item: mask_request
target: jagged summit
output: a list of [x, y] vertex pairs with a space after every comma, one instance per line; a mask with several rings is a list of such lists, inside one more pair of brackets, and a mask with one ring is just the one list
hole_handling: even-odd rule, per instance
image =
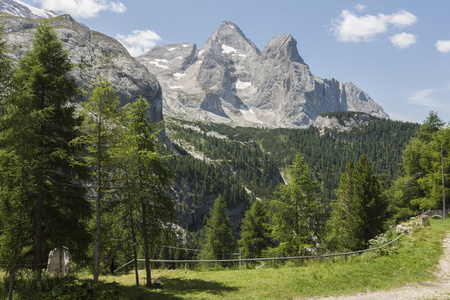
[[18, 0], [0, 0], [0, 11], [6, 12], [15, 16], [31, 19], [38, 19], [55, 17], [58, 15], [51, 11], [42, 10], [29, 5], [22, 2]]
[[317, 117], [322, 113], [338, 111], [360, 111], [379, 117], [389, 117], [382, 108], [365, 93], [351, 83], [343, 83], [336, 80], [329, 80], [314, 76], [298, 52], [297, 42], [291, 34], [279, 35], [270, 40], [262, 52], [245, 35], [237, 25], [229, 21], [225, 21], [213, 32], [200, 51], [186, 43], [155, 48], [137, 59], [156, 75], [163, 89], [164, 107], [165, 115], [189, 119], [196, 119], [217, 122], [226, 122], [244, 126], [289, 127], [307, 127], [313, 125]]
[[228, 54], [230, 56], [243, 57], [251, 53], [255, 53], [260, 54], [260, 51], [252, 41], [248, 39], [245, 35], [237, 25], [229, 21], [223, 21], [220, 25], [212, 34], [208, 39], [203, 48], [204, 52], [210, 50], [216, 53]]
[[298, 62], [302, 64], [305, 64], [304, 60], [301, 57], [298, 52], [297, 46], [297, 42], [291, 34], [285, 34], [277, 36], [271, 39], [264, 49], [262, 55], [262, 59], [288, 59], [294, 62]]

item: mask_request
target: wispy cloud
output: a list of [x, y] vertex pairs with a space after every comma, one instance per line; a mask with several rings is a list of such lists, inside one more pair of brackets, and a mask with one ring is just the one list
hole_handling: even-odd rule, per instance
[[107, 10], [112, 11], [116, 13], [122, 13], [126, 11], [126, 6], [121, 2], [115, 2], [107, 0], [40, 0], [33, 0], [36, 2], [40, 3], [42, 9], [55, 11], [58, 12], [68, 13], [69, 14], [76, 18], [92, 18], [98, 16], [99, 12]]
[[360, 12], [361, 12], [367, 9], [367, 6], [362, 4], [358, 4], [354, 7]]
[[150, 30], [133, 30], [131, 34], [126, 35], [118, 34], [116, 37], [127, 49], [132, 56], [138, 56], [146, 52], [156, 45], [157, 42], [162, 40], [160, 36], [154, 32]]
[[409, 47], [417, 43], [418, 38], [415, 34], [408, 33], [402, 32], [404, 33], [396, 34], [394, 35], [389, 38], [391, 42], [392, 42], [394, 46], [400, 49], [404, 49]]
[[424, 89], [414, 92], [409, 98], [408, 96], [408, 101], [414, 104], [416, 104], [429, 108], [434, 108], [439, 106], [439, 104], [436, 100], [434, 96], [434, 94], [439, 90], [435, 89]]
[[450, 41], [448, 40], [438, 40], [435, 45], [438, 50], [439, 51], [443, 53], [449, 53], [450, 51]]
[[332, 29], [336, 37], [339, 41], [350, 42], [359, 42], [363, 41], [368, 42], [373, 41], [377, 35], [384, 33], [388, 30], [390, 26], [401, 28], [413, 25], [418, 19], [416, 16], [404, 10], [398, 12], [390, 15], [381, 14], [375, 15], [369, 15], [359, 16], [348, 10], [343, 10], [340, 16], [332, 21], [333, 28]]

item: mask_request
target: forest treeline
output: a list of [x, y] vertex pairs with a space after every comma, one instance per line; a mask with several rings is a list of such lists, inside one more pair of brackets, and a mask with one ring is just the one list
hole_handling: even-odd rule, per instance
[[[368, 125], [345, 132], [328, 131], [320, 132], [316, 129], [276, 129], [233, 127], [226, 125], [170, 120], [166, 123], [166, 129], [179, 155], [161, 142], [159, 130], [164, 124], [152, 124], [148, 119], [148, 101], [142, 98], [120, 108], [113, 85], [102, 77], [79, 89], [69, 75], [72, 65], [55, 32], [44, 21], [37, 27], [31, 50], [14, 66], [7, 54], [7, 44], [1, 39], [0, 51], [0, 268], [6, 272], [0, 293], [12, 299], [17, 280], [31, 281], [30, 287], [41, 289], [48, 254], [53, 248], [70, 249], [72, 271], [90, 270], [94, 282], [98, 282], [100, 274], [109, 272], [116, 265], [141, 257], [145, 258], [146, 286], [152, 286], [150, 258], [191, 259], [203, 258], [226, 259], [241, 253], [245, 257], [309, 255], [326, 251], [357, 250], [367, 247], [372, 239], [392, 224], [425, 210], [442, 207], [442, 169], [445, 176], [444, 185], [448, 186], [450, 138], [450, 128], [432, 111], [422, 125], [377, 119]], [[210, 211], [195, 231], [181, 223], [177, 216], [187, 197], [198, 207], [206, 205], [205, 199], [215, 199]], [[184, 185], [191, 190], [175, 201], [174, 189]], [[239, 219], [231, 223], [229, 212], [234, 210]], [[81, 104], [73, 101], [80, 92], [85, 97]], [[134, 265], [137, 285], [139, 281], [137, 261]]]

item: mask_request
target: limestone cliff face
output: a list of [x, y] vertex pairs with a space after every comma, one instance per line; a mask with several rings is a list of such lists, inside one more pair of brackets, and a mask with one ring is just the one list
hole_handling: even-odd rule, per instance
[[362, 126], [367, 125], [375, 121], [376, 117], [369, 114], [363, 113], [353, 113], [350, 115], [344, 116], [324, 114], [317, 117], [314, 126], [323, 132], [325, 129], [329, 129], [337, 131], [348, 131], [355, 127], [359, 127]]
[[298, 52], [296, 40], [289, 34], [280, 35], [272, 39], [261, 52], [244, 34], [235, 24], [227, 21], [222, 23], [219, 27], [209, 38], [201, 50], [197, 51], [196, 45], [186, 43], [155, 48], [138, 58], [161, 82], [163, 90], [165, 114], [179, 118], [204, 120], [216, 122], [226, 122], [246, 126], [293, 127], [307, 127], [313, 125], [319, 115], [326, 112], [345, 111], [360, 111], [379, 117], [388, 118], [382, 107], [352, 83], [343, 83], [333, 79], [329, 80], [314, 76]]
[[[67, 14], [47, 19], [49, 25], [53, 27], [69, 54], [70, 60], [75, 65], [71, 74], [76, 80], [80, 88], [100, 76], [113, 83], [114, 88], [118, 90], [118, 94], [121, 105], [124, 105], [135, 100], [141, 95], [148, 100], [151, 105], [150, 119], [154, 122], [158, 122], [163, 119], [162, 110], [162, 92], [158, 80], [141, 64], [135, 58], [131, 57], [125, 48], [115, 39], [91, 30], [77, 22]], [[28, 19], [2, 13], [0, 17], [0, 25], [4, 28], [6, 41], [10, 49], [10, 53], [16, 62], [26, 51], [30, 50], [36, 27], [40, 20]], [[80, 95], [78, 100], [82, 100]]]

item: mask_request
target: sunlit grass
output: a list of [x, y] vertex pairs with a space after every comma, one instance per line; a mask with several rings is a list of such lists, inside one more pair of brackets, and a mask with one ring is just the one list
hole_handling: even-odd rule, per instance
[[[135, 286], [135, 274], [131, 271], [123, 274], [102, 276], [100, 279], [106, 289], [116, 289], [119, 293], [119, 299], [288, 299], [310, 297], [346, 295], [369, 291], [383, 290], [401, 286], [411, 282], [431, 281], [435, 279], [433, 272], [443, 251], [442, 240], [450, 230], [450, 221], [434, 220], [431, 224], [431, 228], [421, 228], [416, 230], [412, 236], [406, 236], [402, 237], [400, 244], [390, 247], [390, 255], [380, 256], [378, 251], [350, 256], [346, 261], [343, 257], [328, 259], [317, 259], [300, 262], [291, 261], [279, 266], [272, 263], [259, 263], [248, 270], [243, 263], [241, 270], [237, 268], [229, 269], [215, 269], [210, 266], [204, 266], [195, 271], [184, 268], [173, 270], [152, 270], [152, 280], [161, 280], [163, 289], [144, 288], [145, 280], [145, 270], [139, 271], [140, 286]], [[91, 280], [93, 275], [87, 274], [79, 274], [83, 280]]]
[[[404, 285], [409, 282], [434, 280], [433, 272], [442, 252], [442, 240], [450, 228], [450, 222], [438, 220], [432, 222], [431, 228], [422, 228], [417, 230], [412, 237], [404, 236], [399, 246], [394, 245], [390, 255], [380, 257], [378, 251], [351, 257], [346, 261], [342, 258], [328, 259], [318, 259], [306, 262], [301, 266], [295, 266], [294, 261], [277, 268], [267, 266], [250, 269], [193, 271], [189, 270], [153, 270], [151, 279], [160, 279], [163, 285], [163, 290], [155, 290], [147, 297], [165, 297], [173, 299], [210, 299], [214, 298], [227, 299], [287, 299], [299, 297], [325, 296], [346, 294], [387, 289]], [[123, 285], [131, 286], [135, 284], [134, 272], [118, 276], [106, 276], [101, 278], [106, 282], [117, 282]], [[145, 273], [141, 271], [139, 276], [143, 285]]]

